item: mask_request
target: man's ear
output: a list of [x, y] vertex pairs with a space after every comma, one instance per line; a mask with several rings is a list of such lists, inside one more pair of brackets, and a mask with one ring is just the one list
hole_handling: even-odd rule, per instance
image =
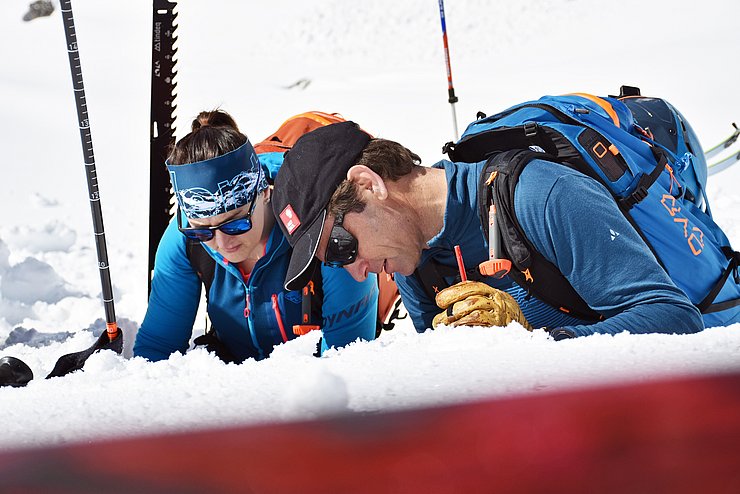
[[387, 197], [388, 193], [384, 180], [376, 173], [366, 166], [362, 165], [355, 165], [350, 168], [347, 173], [347, 179], [357, 184], [360, 189], [370, 191], [380, 199], [384, 199]]

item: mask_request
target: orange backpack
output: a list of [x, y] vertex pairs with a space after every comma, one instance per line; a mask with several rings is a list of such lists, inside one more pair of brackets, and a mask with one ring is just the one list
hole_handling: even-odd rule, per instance
[[340, 123], [346, 121], [342, 116], [336, 113], [327, 113], [316, 111], [310, 111], [290, 117], [271, 135], [253, 147], [257, 154], [273, 152], [283, 152], [289, 150], [301, 136], [317, 128], [336, 123]]

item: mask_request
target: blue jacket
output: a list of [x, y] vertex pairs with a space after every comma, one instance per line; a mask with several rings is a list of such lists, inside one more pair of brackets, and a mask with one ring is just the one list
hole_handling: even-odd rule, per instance
[[[488, 284], [511, 294], [519, 304], [527, 320], [535, 327], [565, 327], [579, 336], [597, 333], [615, 334], [621, 331], [679, 333], [697, 332], [703, 329], [701, 314], [661, 268], [646, 245], [620, 212], [607, 190], [595, 181], [576, 171], [535, 159], [524, 169], [515, 192], [515, 209], [522, 228], [535, 248], [559, 269], [585, 301], [596, 311], [606, 316], [604, 321], [590, 324], [571, 317], [531, 296], [507, 277], [501, 280], [487, 279]], [[432, 259], [449, 266], [456, 266], [453, 246], [460, 245], [466, 267], [471, 268], [488, 259], [488, 246], [478, 216], [478, 179], [485, 163], [469, 164], [443, 161], [433, 167], [445, 169], [448, 186], [447, 204], [442, 231], [428, 242], [429, 249], [423, 251], [419, 265]], [[396, 281], [404, 303], [418, 332], [430, 327], [433, 316], [441, 311], [427, 295], [416, 274], [407, 277], [396, 275]]]
[[[230, 265], [222, 256], [203, 245], [216, 262], [214, 277], [209, 294], [207, 312], [219, 338], [239, 361], [249, 358], [261, 359], [268, 356], [276, 345], [296, 337], [292, 330], [293, 325], [301, 322], [301, 292], [284, 290], [283, 285], [292, 249], [276, 224], [267, 242], [265, 255], [257, 262], [246, 283], [236, 266]], [[134, 347], [134, 354], [154, 361], [168, 358], [174, 352], [184, 352], [188, 349], [193, 326], [200, 301], [202, 284], [186, 254], [186, 238], [178, 231], [177, 224], [173, 220], [165, 231], [157, 250], [148, 309], [137, 335]], [[322, 351], [330, 347], [341, 347], [357, 339], [370, 340], [375, 336], [377, 313], [377, 280], [375, 275], [360, 283], [353, 280], [346, 270], [321, 266], [323, 297]], [[260, 156], [260, 160], [270, 169], [270, 164]]]

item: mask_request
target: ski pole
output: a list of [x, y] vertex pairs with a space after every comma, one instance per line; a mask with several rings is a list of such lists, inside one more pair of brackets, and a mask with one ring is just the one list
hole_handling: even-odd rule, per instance
[[60, 7], [63, 20], [77, 113], [86, 174], [95, 237], [99, 271], [101, 280], [103, 300], [106, 318], [106, 326], [109, 339], [113, 341], [119, 334], [115, 314], [104, 229], [91, 135], [84, 88], [71, 3], [71, 0], [61, 0]]
[[[45, 379], [60, 377], [82, 368], [89, 357], [98, 350], [109, 349], [121, 354], [123, 347], [123, 335], [116, 322], [104, 231], [90, 129], [75, 30], [70, 0], [61, 0], [60, 8], [64, 25], [68, 55], [74, 91], [92, 215], [106, 320], [106, 331], [99, 336], [96, 342], [87, 349], [61, 356]], [[13, 357], [4, 357], [0, 362], [0, 386], [25, 386], [33, 377], [32, 371], [25, 363]]]
[[443, 0], [439, 0], [439, 7], [442, 31], [443, 33], [443, 42], [446, 66], [448, 85], [448, 101], [451, 106], [454, 134], [455, 140], [458, 140], [458, 131], [455, 104], [458, 100], [455, 94], [452, 78], [451, 68], [448, 44], [444, 6]]

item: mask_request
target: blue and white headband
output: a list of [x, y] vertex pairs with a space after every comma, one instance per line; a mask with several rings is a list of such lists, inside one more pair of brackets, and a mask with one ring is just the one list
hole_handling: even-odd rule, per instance
[[188, 164], [174, 165], [166, 164], [171, 182], [180, 208], [189, 219], [195, 219], [214, 216], [250, 204], [254, 195], [269, 187], [252, 144], [248, 141], [235, 150], [215, 158]]

